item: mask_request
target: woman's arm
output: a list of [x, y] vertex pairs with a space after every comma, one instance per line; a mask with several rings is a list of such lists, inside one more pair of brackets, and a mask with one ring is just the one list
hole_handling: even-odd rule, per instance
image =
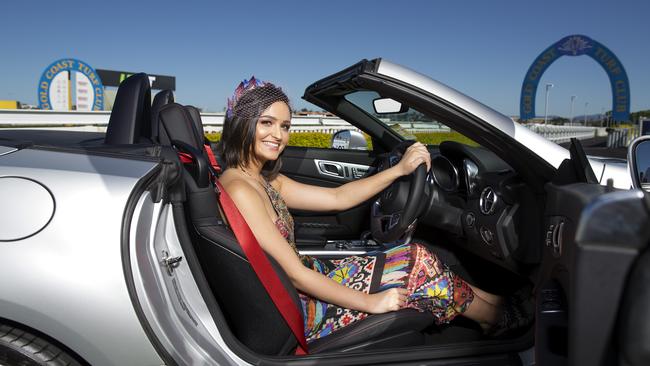
[[335, 188], [326, 188], [299, 183], [285, 176], [280, 175], [273, 183], [280, 192], [287, 205], [291, 208], [315, 211], [339, 211], [348, 209], [366, 201], [387, 187], [396, 179], [412, 172], [422, 163], [426, 164], [427, 170], [430, 168], [431, 160], [429, 152], [423, 144], [416, 142], [408, 148], [400, 162], [392, 167], [369, 177], [350, 182]]
[[376, 294], [369, 295], [346, 287], [323, 275], [304, 266], [298, 257], [279, 231], [267, 213], [259, 193], [246, 182], [234, 180], [225, 187], [264, 251], [272, 256], [280, 265], [287, 274], [294, 286], [299, 290], [323, 301], [344, 307], [370, 313], [381, 313], [398, 309], [405, 303], [407, 294], [405, 289], [393, 289]]

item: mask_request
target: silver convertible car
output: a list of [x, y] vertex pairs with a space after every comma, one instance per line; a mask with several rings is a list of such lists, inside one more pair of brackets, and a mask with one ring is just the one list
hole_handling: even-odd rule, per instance
[[[467, 143], [450, 140], [428, 145], [433, 160], [430, 173], [421, 167], [368, 202], [343, 212], [321, 213], [294, 211], [297, 244], [302, 253], [329, 258], [359, 255], [415, 239], [425, 242], [470, 283], [505, 296], [527, 287], [535, 290], [534, 325], [498, 338], [485, 336], [475, 323], [459, 317], [446, 326], [435, 326], [432, 315], [409, 309], [372, 316], [310, 343], [307, 355], [295, 355], [297, 341], [262, 286], [222, 215], [210, 173], [199, 110], [174, 103], [171, 92], [158, 92], [152, 106], [148, 76], [139, 73], [124, 81], [119, 89], [106, 133], [19, 129], [0, 132], [0, 365], [340, 365], [344, 364], [455, 365], [650, 365], [650, 220], [648, 194], [637, 188], [646, 183], [650, 160], [650, 142], [642, 139], [630, 146], [629, 169], [619, 162], [587, 157], [576, 140], [568, 150], [546, 140], [486, 106], [434, 80], [383, 59], [364, 60], [308, 86], [303, 98], [348, 122], [371, 138], [371, 148], [354, 149], [356, 130], [335, 134], [335, 148], [286, 147], [281, 173], [299, 181], [330, 187], [379, 171], [399, 161], [406, 140], [420, 136], [396, 127], [396, 121], [431, 124], [464, 137]], [[276, 274], [294, 302], [298, 295], [279, 266], [271, 259]], [[191, 163], [182, 162], [178, 153], [191, 155]]]

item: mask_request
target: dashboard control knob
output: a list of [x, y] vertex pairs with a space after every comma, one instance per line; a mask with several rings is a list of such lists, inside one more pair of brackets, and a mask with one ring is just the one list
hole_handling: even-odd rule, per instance
[[494, 235], [491, 230], [483, 226], [481, 226], [479, 230], [479, 232], [483, 240], [487, 245], [492, 246], [493, 244]]
[[473, 227], [475, 223], [476, 219], [475, 215], [471, 212], [467, 214], [465, 218], [465, 222], [468, 227]]

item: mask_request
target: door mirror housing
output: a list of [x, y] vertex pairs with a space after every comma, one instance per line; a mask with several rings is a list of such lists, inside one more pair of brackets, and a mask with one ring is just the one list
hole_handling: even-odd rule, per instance
[[352, 130], [341, 130], [332, 135], [331, 148], [340, 149], [363, 150], [367, 150], [367, 143], [362, 133]]
[[635, 189], [642, 189], [646, 191], [650, 191], [650, 136], [641, 136], [633, 141], [628, 148], [628, 165], [632, 180], [632, 184]]
[[404, 113], [408, 111], [409, 107], [393, 99], [389, 98], [379, 98], [373, 100], [373, 106], [376, 114], [387, 114]]

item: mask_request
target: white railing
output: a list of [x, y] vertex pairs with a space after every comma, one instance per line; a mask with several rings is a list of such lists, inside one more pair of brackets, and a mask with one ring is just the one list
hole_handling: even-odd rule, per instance
[[576, 138], [580, 140], [593, 138], [597, 136], [598, 131], [598, 127], [572, 126], [562, 126], [538, 124], [526, 124], [524, 126], [549, 140], [559, 144], [560, 143], [569, 142], [571, 138]]
[[[76, 111], [27, 110], [0, 110], [0, 128], [20, 128], [27, 127], [66, 128], [75, 129], [93, 127], [106, 128], [110, 118], [110, 111], [92, 111], [88, 112]], [[340, 118], [319, 116], [293, 116], [292, 121], [292, 130], [303, 131], [328, 131], [354, 128], [349, 124]], [[224, 113], [201, 113], [202, 120], [206, 131], [219, 131], [223, 128]]]
[[[31, 127], [46, 128], [63, 128], [71, 130], [81, 130], [104, 131], [109, 121], [111, 111], [93, 111], [87, 112], [75, 111], [25, 110], [0, 110], [0, 128], [27, 128]], [[338, 117], [312, 116], [293, 116], [291, 132], [315, 132], [332, 133], [346, 129], [359, 130]], [[411, 122], [401, 121], [389, 123], [394, 124], [398, 123], [402, 128], [409, 132], [445, 132], [450, 130], [446, 127], [438, 124]], [[220, 132], [223, 126], [224, 113], [201, 113], [204, 128], [206, 132]]]
[[628, 147], [633, 140], [638, 137], [640, 132], [638, 128], [609, 128], [607, 138], [607, 148], [624, 148]]
[[[50, 128], [62, 128], [74, 130], [82, 130], [105, 131], [110, 117], [110, 111], [93, 111], [89, 112], [73, 111], [25, 110], [0, 110], [0, 128], [22, 128], [27, 127]], [[599, 129], [595, 127], [573, 126], [561, 126], [537, 124], [527, 124], [526, 127], [548, 139], [557, 143], [569, 142], [571, 138], [586, 139], [596, 137]], [[340, 130], [348, 129], [359, 130], [340, 118], [319, 116], [293, 116], [291, 132], [315, 132], [334, 133]], [[405, 121], [385, 121], [391, 125], [398, 124], [403, 129], [410, 133], [419, 132], [450, 132], [449, 128], [441, 124]], [[202, 113], [201, 116], [206, 132], [219, 132], [223, 127], [224, 113]]]
[[89, 112], [75, 111], [28, 110], [0, 110], [0, 127], [61, 127], [84, 126], [107, 126], [111, 111], [93, 111]]

